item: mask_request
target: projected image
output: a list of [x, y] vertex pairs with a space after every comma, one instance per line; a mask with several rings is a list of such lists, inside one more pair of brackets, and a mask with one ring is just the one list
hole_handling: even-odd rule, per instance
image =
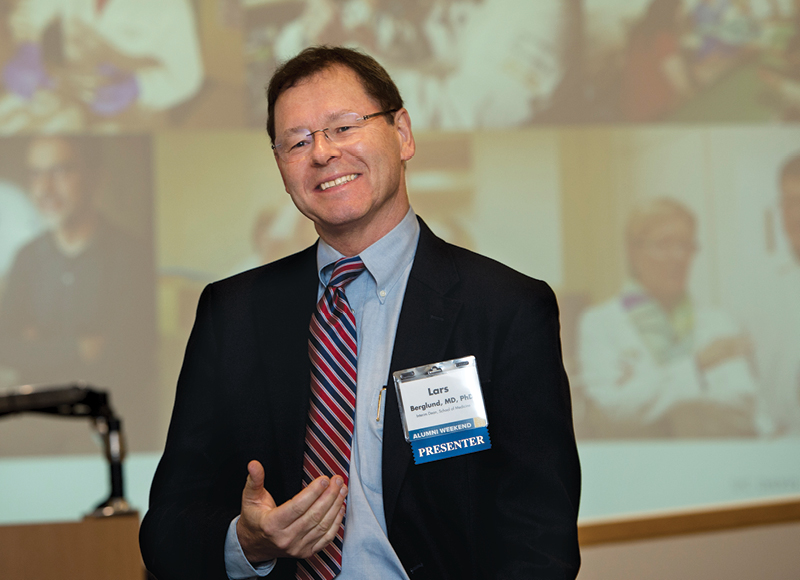
[[[774, 228], [770, 228], [770, 242], [768, 248], [774, 256], [763, 276], [763, 291], [760, 296], [754, 296], [754, 303], [759, 304], [761, 316], [753, 316], [752, 328], [757, 340], [758, 361], [769, 406], [778, 433], [800, 434], [800, 299], [800, 201], [800, 149], [784, 159], [777, 173], [778, 194], [777, 213]], [[775, 238], [782, 239], [782, 244], [778, 244]]]
[[510, 0], [423, 0], [412, 2], [377, 0], [258, 0], [245, 3], [246, 50], [251, 98], [251, 121], [254, 126], [263, 127], [265, 116], [264, 85], [276, 66], [311, 44], [341, 44], [360, 47], [379, 60], [397, 82], [417, 129], [433, 128], [460, 129], [519, 126], [531, 122], [547, 112], [554, 104], [553, 95], [565, 76], [565, 65], [562, 48], [579, 3], [544, 0], [525, 2]]
[[626, 251], [630, 276], [617, 296], [585, 312], [580, 328], [580, 360], [583, 384], [593, 412], [592, 419], [598, 432], [604, 435], [640, 437], [743, 436], [755, 435], [762, 423], [766, 423], [750, 360], [753, 344], [728, 315], [718, 310], [699, 306], [688, 293], [688, 279], [697, 244], [696, 217], [689, 209], [672, 198], [657, 198], [635, 209], [629, 216], [625, 235]]
[[[583, 282], [583, 295], [576, 291], [581, 284], [568, 279], [562, 303], [562, 322], [565, 328], [565, 361], [571, 361], [570, 348], [576, 349], [570, 375], [573, 388], [577, 432], [581, 438], [663, 438], [776, 437], [800, 435], [800, 211], [800, 153], [796, 146], [800, 136], [795, 129], [719, 129], [588, 130], [578, 148], [564, 147], [561, 156], [594, 153], [605, 168], [600, 172], [590, 167], [585, 178], [593, 190], [577, 189], [588, 208], [605, 206], [605, 212], [594, 211], [591, 225], [572, 235], [575, 254], [566, 254], [566, 270], [575, 273], [571, 261], [588, 258], [598, 266]], [[577, 314], [570, 310], [576, 296], [585, 298]], [[581, 220], [579, 212], [566, 212], [567, 229], [570, 220]]]
[[797, 45], [800, 38], [800, 3], [790, 0], [587, 0], [585, 4], [587, 80], [593, 98], [592, 115], [596, 120], [640, 122], [797, 121], [800, 74]]
[[[207, 1], [197, 13], [191, 0], [62, 0], [3, 0], [0, 4], [0, 134], [55, 132], [150, 130], [173, 126], [204, 127], [242, 125], [244, 121], [244, 87], [240, 37], [226, 33], [222, 16]], [[204, 66], [201, 49], [213, 55]], [[220, 61], [219, 54], [228, 59]]]
[[290, 202], [278, 207], [267, 207], [258, 212], [253, 220], [251, 232], [251, 251], [249, 255], [237, 263], [230, 271], [231, 275], [263, 265], [293, 253], [310, 245], [316, 240], [316, 234], [311, 223], [298, 212]]
[[[80, 380], [110, 390], [114, 407], [125, 420], [132, 447], [140, 449], [152, 445], [148, 425], [154, 383], [155, 323], [152, 248], [151, 189], [149, 171], [149, 140], [141, 138], [52, 137], [10, 138], [0, 141], [0, 173], [5, 181], [16, 216], [27, 217], [32, 208], [37, 216], [25, 237], [1, 232], [4, 254], [14, 253], [11, 265], [5, 272], [0, 306], [0, 388], [26, 384], [64, 385]], [[63, 421], [50, 420], [46, 429], [27, 428], [38, 435], [14, 438], [14, 428], [24, 427], [23, 422], [6, 421], [0, 424], [0, 453], [11, 454], [91, 450], [95, 449], [84, 430], [64, 437], [57, 435]]]

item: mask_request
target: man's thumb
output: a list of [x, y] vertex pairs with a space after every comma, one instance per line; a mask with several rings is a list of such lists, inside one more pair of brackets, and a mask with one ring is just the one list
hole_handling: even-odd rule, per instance
[[245, 493], [260, 493], [264, 488], [264, 483], [265, 473], [263, 467], [259, 461], [253, 460], [248, 463], [248, 476], [245, 488]]

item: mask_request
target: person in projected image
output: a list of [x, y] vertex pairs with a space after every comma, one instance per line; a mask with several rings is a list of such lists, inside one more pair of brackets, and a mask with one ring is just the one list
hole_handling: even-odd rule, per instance
[[580, 321], [579, 358], [595, 436], [605, 437], [660, 437], [749, 436], [769, 432], [771, 427], [761, 404], [749, 360], [751, 349], [749, 340], [725, 313], [698, 306], [688, 294], [688, 283], [692, 262], [697, 250], [697, 222], [691, 211], [674, 199], [660, 198], [646, 203], [632, 213], [627, 224], [626, 241], [630, 278], [618, 296], [588, 311]]
[[794, 13], [790, 21], [793, 31], [782, 50], [777, 53], [777, 66], [764, 66], [758, 71], [759, 77], [765, 88], [765, 98], [769, 100], [778, 111], [778, 116], [782, 121], [795, 122], [800, 121], [800, 0], [794, 0]]
[[800, 153], [788, 159], [783, 165], [779, 174], [781, 224], [788, 244], [789, 254], [779, 259], [768, 283], [764, 285], [765, 293], [758, 298], [760, 306], [768, 313], [754, 326], [757, 338], [758, 366], [765, 395], [778, 434], [800, 435], [800, 299], [800, 207]]
[[681, 51], [680, 42], [681, 38], [680, 23], [683, 11], [683, 0], [653, 0], [648, 6], [640, 19], [631, 26], [623, 61], [620, 97], [621, 109], [625, 120], [638, 122], [657, 120], [675, 109], [695, 92], [688, 64]]
[[[40, 383], [60, 384], [82, 380], [105, 387], [145, 387], [153, 370], [151, 347], [154, 338], [152, 268], [142, 242], [109, 222], [97, 208], [95, 199], [99, 186], [99, 142], [88, 137], [37, 137], [30, 142], [27, 152], [30, 198], [49, 229], [20, 249], [8, 274], [7, 285], [0, 304], [0, 365], [14, 369], [17, 384]], [[125, 416], [139, 395], [134, 392], [114, 402], [125, 402], [118, 410]]]
[[0, 63], [0, 85], [7, 92], [0, 100], [0, 131], [11, 133], [21, 131], [78, 131], [88, 126], [117, 129], [121, 126], [157, 126], [162, 119], [158, 114], [189, 99], [199, 91], [203, 78], [203, 68], [192, 5], [186, 0], [20, 0], [10, 14], [9, 27], [13, 43], [13, 53], [5, 63]]

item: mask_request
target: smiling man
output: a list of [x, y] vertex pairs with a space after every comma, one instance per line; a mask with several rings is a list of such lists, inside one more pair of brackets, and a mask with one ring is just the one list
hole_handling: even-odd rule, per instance
[[[179, 382], [168, 441], [155, 478], [140, 538], [146, 565], [161, 580], [173, 578], [340, 578], [344, 579], [465, 578], [575, 578], [579, 563], [576, 528], [580, 474], [572, 426], [568, 384], [561, 359], [557, 305], [548, 285], [437, 238], [410, 207], [405, 180], [406, 164], [416, 153], [410, 118], [391, 78], [375, 60], [349, 48], [310, 47], [278, 69], [268, 87], [268, 131], [285, 187], [298, 209], [315, 224], [320, 240], [305, 251], [206, 287], [202, 296]], [[489, 449], [416, 465], [406, 438], [391, 372], [471, 356], [475, 356], [491, 441]]]

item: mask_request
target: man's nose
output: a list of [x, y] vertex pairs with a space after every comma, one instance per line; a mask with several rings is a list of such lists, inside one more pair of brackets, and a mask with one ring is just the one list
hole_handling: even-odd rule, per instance
[[53, 172], [47, 171], [40, 171], [35, 174], [32, 181], [32, 190], [44, 193], [48, 193], [53, 190], [54, 180]]
[[327, 164], [331, 159], [340, 156], [340, 150], [336, 144], [329, 138], [327, 133], [328, 129], [322, 129], [313, 132], [311, 135], [313, 141], [311, 147], [311, 153], [312, 161], [316, 164]]

